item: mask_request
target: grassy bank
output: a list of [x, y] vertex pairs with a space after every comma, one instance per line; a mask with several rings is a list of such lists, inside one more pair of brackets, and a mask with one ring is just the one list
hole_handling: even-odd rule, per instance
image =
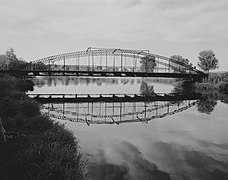
[[53, 179], [57, 180], [68, 179], [83, 179], [83, 169], [84, 165], [81, 156], [78, 151], [78, 143], [73, 134], [62, 125], [51, 120], [40, 113], [40, 105], [36, 102], [30, 99], [25, 93], [28, 90], [33, 88], [33, 84], [29, 81], [22, 80], [7, 76], [0, 76], [0, 128], [2, 133], [0, 135], [0, 180], [9, 180], [13, 179], [22, 180], [32, 179], [34, 180]]
[[209, 73], [209, 74], [208, 78], [204, 79], [202, 82], [194, 84], [197, 90], [198, 91], [208, 91], [215, 90], [219, 92], [224, 94], [228, 94], [228, 72], [218, 72], [216, 73]]

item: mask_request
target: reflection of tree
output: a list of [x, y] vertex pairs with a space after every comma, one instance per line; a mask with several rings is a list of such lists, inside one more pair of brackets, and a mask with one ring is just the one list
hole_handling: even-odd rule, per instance
[[[172, 93], [179, 94], [193, 94], [195, 93], [194, 88], [194, 82], [192, 81], [186, 80], [182, 80], [184, 81], [180, 81], [175, 85], [173, 91], [172, 89]], [[174, 105], [175, 104], [179, 105], [184, 102], [182, 101], [174, 101]]]
[[214, 108], [217, 104], [217, 100], [211, 99], [203, 99], [205, 100], [200, 100], [197, 106], [198, 106], [198, 111], [202, 113], [210, 114], [214, 109]]
[[218, 97], [217, 98], [217, 93], [206, 93], [208, 94], [203, 94], [203, 99], [200, 99], [198, 105], [197, 104], [198, 110], [199, 112], [209, 114], [213, 111], [215, 106], [217, 105], [217, 101]]
[[179, 93], [183, 94], [185, 93], [189, 94], [190, 93], [194, 93], [194, 81], [184, 80], [185, 81], [180, 81], [177, 83], [172, 91], [174, 93]]
[[217, 104], [217, 100], [219, 99], [218, 94], [218, 93], [214, 91], [210, 92], [199, 92], [195, 90], [194, 86], [194, 82], [192, 81], [188, 81], [184, 80], [186, 81], [181, 81], [177, 83], [177, 84], [174, 88], [172, 92], [174, 93], [181, 94], [192, 94], [196, 93], [196, 95], [202, 94], [202, 99], [199, 100], [197, 107], [198, 107], [198, 111], [202, 113], [210, 114], [214, 109], [214, 108]]
[[219, 94], [219, 100], [223, 103], [228, 105], [228, 95], [226, 94]]
[[48, 86], [52, 86], [52, 82], [53, 78], [52, 77], [48, 77], [47, 84]]
[[228, 82], [223, 82], [219, 84], [219, 92], [222, 94], [228, 95]]
[[126, 78], [127, 79], [111, 78], [98, 78], [80, 77], [70, 77], [72, 76], [66, 77], [68, 76], [62, 77], [57, 77], [51, 76], [53, 77], [44, 77], [41, 79], [36, 79], [35, 81], [35, 85], [39, 85], [40, 87], [46, 84], [49, 86], [53, 86], [58, 84], [67, 85], [76, 85], [81, 84], [83, 85], [96, 84], [99, 86], [104, 85], [102, 84], [109, 85], [117, 85], [121, 83], [121, 84], [126, 85], [124, 84], [129, 84], [133, 85], [135, 83], [140, 83], [140, 80], [130, 80]]
[[70, 78], [66, 78], [65, 81], [65, 85], [68, 86], [70, 81]]
[[180, 106], [185, 103], [184, 102], [183, 100], [176, 100], [174, 101], [170, 101], [170, 104]]
[[150, 85], [149, 85], [144, 81], [142, 81], [140, 88], [140, 93], [143, 95], [150, 96], [155, 94], [154, 91], [154, 87]]
[[126, 84], [128, 84], [130, 80], [128, 79], [125, 79], [121, 80], [121, 83], [125, 85]]

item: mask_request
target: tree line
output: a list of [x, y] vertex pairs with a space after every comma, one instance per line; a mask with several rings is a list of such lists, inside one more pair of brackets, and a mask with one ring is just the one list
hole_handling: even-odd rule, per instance
[[[204, 71], [208, 73], [211, 70], [217, 69], [219, 66], [218, 59], [217, 59], [213, 50], [204, 50], [200, 52], [198, 58], [199, 59], [198, 66]], [[193, 63], [190, 63], [188, 58], [185, 58], [180, 55], [173, 55], [169, 58], [170, 60], [170, 66], [171, 64], [172, 68], [175, 68], [174, 71], [179, 72], [183, 71], [184, 73], [186, 70], [185, 66], [192, 68], [194, 68], [192, 64]], [[153, 56], [144, 56], [146, 57], [142, 57], [140, 62], [141, 64], [141, 69], [144, 73], [145, 72], [151, 73], [156, 71], [155, 70], [156, 66], [157, 66], [155, 57]]]
[[13, 48], [9, 48], [5, 53], [6, 54], [1, 54], [0, 57], [0, 69], [4, 70], [8, 69], [6, 70], [18, 70], [23, 69], [27, 66], [27, 62], [25, 62], [22, 58], [18, 58], [15, 53], [15, 50]]
[[[204, 50], [200, 52], [199, 51], [199, 55], [198, 57], [199, 61], [197, 65], [204, 71], [206, 71], [208, 74], [210, 70], [212, 70], [217, 69], [219, 66], [218, 59], [217, 59], [213, 50]], [[191, 63], [189, 64], [189, 60], [186, 58], [181, 57], [183, 56], [178, 55], [174, 55], [169, 58], [172, 59], [187, 65], [192, 65]]]
[[[22, 70], [27, 68], [31, 63], [29, 63], [25, 61], [21, 58], [18, 58], [16, 54], [15, 55], [15, 50], [13, 48], [9, 48], [5, 53], [6, 54], [0, 54], [0, 70]], [[37, 67], [35, 68], [40, 69], [44, 70], [48, 69], [48, 66], [41, 62], [37, 62], [39, 63], [33, 63], [33, 67]]]

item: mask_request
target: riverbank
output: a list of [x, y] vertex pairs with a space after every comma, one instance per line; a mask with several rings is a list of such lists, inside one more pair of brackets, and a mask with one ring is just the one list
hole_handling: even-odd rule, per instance
[[198, 83], [195, 84], [195, 86], [196, 90], [201, 92], [215, 90], [219, 92], [224, 94], [228, 94], [228, 72], [215, 72], [213, 73], [209, 73], [208, 78], [203, 80], [202, 82]]
[[33, 84], [31, 81], [23, 80], [8, 76], [0, 76], [0, 127], [1, 131], [0, 138], [0, 179], [24, 179], [22, 180], [31, 179], [37, 180], [48, 179], [83, 179], [83, 172], [84, 164], [82, 160], [82, 156], [78, 151], [78, 142], [74, 135], [62, 125], [49, 119], [49, 118], [40, 113], [40, 105], [36, 102], [28, 97], [25, 92], [33, 89]]

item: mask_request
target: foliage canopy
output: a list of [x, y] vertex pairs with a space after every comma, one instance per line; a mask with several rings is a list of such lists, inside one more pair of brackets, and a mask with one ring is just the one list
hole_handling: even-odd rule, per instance
[[155, 66], [156, 68], [156, 64], [155, 57], [153, 56], [144, 56], [146, 57], [142, 57], [140, 62], [141, 64], [141, 69], [144, 73], [145, 72], [149, 73], [154, 72]]
[[21, 58], [17, 58], [16, 53], [15, 55], [15, 50], [13, 48], [9, 48], [5, 53], [5, 54], [0, 55], [0, 69], [5, 70], [19, 70], [23, 69], [27, 67], [27, 63], [22, 59]]
[[199, 61], [198, 66], [205, 71], [209, 72], [209, 70], [211, 70], [215, 69], [219, 67], [218, 60], [215, 56], [215, 53], [211, 50], [203, 50], [205, 51], [201, 51], [199, 54]]
[[174, 71], [175, 72], [180, 72], [178, 71], [186, 72], [186, 65], [192, 65], [190, 64], [189, 64], [189, 60], [186, 58], [184, 58], [180, 55], [172, 55], [170, 58], [171, 63], [169, 64], [175, 68]]

